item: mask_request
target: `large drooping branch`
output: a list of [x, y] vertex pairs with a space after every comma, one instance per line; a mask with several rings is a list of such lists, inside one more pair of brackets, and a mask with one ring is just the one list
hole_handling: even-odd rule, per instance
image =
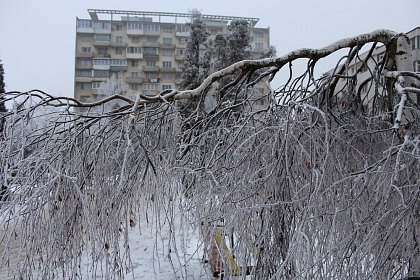
[[[355, 80], [346, 71], [356, 55], [364, 64], [368, 60], [358, 55], [366, 43], [381, 43], [386, 45], [387, 72], [379, 68], [368, 73], [371, 77], [378, 71], [392, 81], [392, 88], [380, 98], [390, 98], [391, 109], [396, 112], [398, 123], [402, 123], [404, 112], [409, 110], [416, 120], [420, 115], [418, 107], [407, 107], [410, 93], [418, 94], [418, 89], [406, 80], [419, 81], [419, 76], [398, 63], [403, 53], [393, 50], [398, 38], [404, 38], [402, 34], [381, 30], [339, 41], [320, 49], [302, 49], [277, 58], [241, 61], [212, 74], [198, 88], [187, 90], [166, 90], [155, 96], [145, 96], [140, 92], [136, 101], [117, 95], [92, 103], [82, 103], [72, 98], [56, 97], [41, 91], [7, 93], [5, 98], [17, 100], [17, 106], [3, 117], [6, 121], [0, 156], [11, 192], [9, 201], [2, 206], [7, 219], [0, 222], [7, 229], [0, 237], [0, 247], [17, 238], [21, 243], [22, 261], [18, 264], [19, 276], [30, 278], [39, 266], [45, 279], [54, 278], [57, 271], [70, 276], [79, 275], [82, 252], [88, 250], [95, 266], [102, 261], [106, 262], [106, 272], [119, 278], [124, 269], [124, 251], [119, 242], [126, 235], [143, 204], [166, 217], [173, 218], [174, 209], [180, 207], [206, 241], [219, 223], [223, 234], [234, 233], [235, 245], [232, 249], [237, 263], [243, 267], [256, 262], [252, 272], [255, 279], [282, 278], [345, 279], [364, 278], [385, 279], [405, 275], [409, 263], [419, 263], [419, 256], [412, 249], [418, 237], [419, 220], [416, 205], [420, 191], [418, 173], [420, 138], [418, 121], [397, 130], [392, 122], [383, 121], [386, 110], [372, 116], [363, 115], [350, 106], [336, 78]], [[271, 98], [275, 106], [249, 112], [233, 101], [217, 107], [185, 131], [179, 128], [185, 121], [173, 105], [173, 101], [198, 97], [223, 77], [237, 75], [228, 86], [237, 91], [236, 85], [253, 86], [257, 80], [277, 74], [284, 67], [289, 67], [290, 77], [279, 93], [294, 97], [286, 100]], [[337, 61], [335, 69], [317, 80], [313, 69], [318, 61], [343, 48], [349, 53]], [[328, 109], [312, 100], [332, 92], [338, 101]], [[293, 80], [293, 62], [302, 58], [308, 59], [306, 69]], [[116, 109], [92, 111], [118, 99], [127, 103]], [[0, 264], [7, 263], [11, 257], [8, 250], [0, 251]], [[360, 90], [346, 83], [350, 96]], [[250, 75], [259, 69], [267, 71], [256, 77]], [[71, 108], [93, 109], [85, 113]], [[340, 120], [336, 123], [330, 124], [330, 116]], [[45, 107], [53, 108], [52, 112], [41, 111]], [[175, 252], [169, 243], [169, 256]]]

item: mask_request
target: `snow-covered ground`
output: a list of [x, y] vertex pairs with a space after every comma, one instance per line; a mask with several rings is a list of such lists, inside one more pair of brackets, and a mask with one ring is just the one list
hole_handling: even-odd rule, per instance
[[[157, 228], [156, 221], [147, 223], [145, 217], [140, 217], [139, 224], [130, 230], [128, 234], [130, 245], [132, 267], [133, 269], [125, 274], [123, 279], [156, 279], [160, 280], [175, 279], [189, 279], [193, 280], [202, 279], [215, 279], [212, 275], [208, 264], [202, 261], [203, 256], [202, 249], [203, 246], [199, 240], [197, 231], [193, 230], [186, 222], [181, 223], [181, 218], [176, 218], [173, 227], [175, 230], [173, 237], [170, 233], [168, 222], [162, 224]], [[9, 270], [5, 267], [0, 267], [0, 280], [14, 279], [17, 274], [13, 272], [19, 251], [19, 244], [18, 240], [14, 240], [11, 244]], [[92, 273], [91, 267], [88, 254], [85, 254], [82, 259], [82, 279], [105, 279], [101, 273]], [[170, 251], [168, 245], [170, 240], [173, 242]], [[0, 227], [0, 237], [5, 229]], [[0, 250], [5, 250], [4, 246], [0, 245]]]

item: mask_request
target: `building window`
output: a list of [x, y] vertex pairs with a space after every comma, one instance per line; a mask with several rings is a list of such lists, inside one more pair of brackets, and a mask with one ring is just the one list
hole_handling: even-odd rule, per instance
[[414, 50], [415, 49], [420, 49], [420, 36], [416, 36], [410, 39], [412, 49]]
[[78, 19], [77, 22], [77, 27], [80, 28], [91, 28], [92, 26], [92, 21], [90, 20]]
[[80, 97], [80, 101], [83, 103], [87, 103], [91, 101], [91, 97], [90, 96], [82, 95]]
[[133, 90], [139, 90], [139, 85], [137, 84], [130, 84], [130, 88]]
[[94, 34], [94, 40], [97, 41], [110, 41], [111, 36], [108, 34]]
[[172, 43], [172, 38], [163, 38], [163, 44], [167, 45], [171, 45]]
[[137, 72], [131, 72], [130, 74], [132, 78], [138, 78], [139, 77], [139, 73]]
[[165, 73], [161, 73], [161, 75], [162, 79], [167, 80], [173, 80], [174, 76], [174, 75], [175, 74], [171, 73], [163, 72]]
[[93, 65], [109, 65], [110, 63], [109, 59], [93, 59]]
[[116, 25], [116, 30], [118, 31], [123, 30], [123, 26], [119, 24]]
[[170, 61], [163, 61], [162, 64], [163, 68], [172, 68], [172, 62]]
[[184, 55], [185, 49], [181, 48], [177, 49], [176, 50], [176, 55]]
[[139, 65], [139, 64], [138, 60], [132, 60], [131, 62], [131, 66], [134, 67], [138, 67]]
[[103, 85], [103, 83], [101, 82], [92, 82], [92, 89], [96, 90], [101, 89], [102, 89]]
[[143, 29], [146, 31], [159, 31], [160, 29], [160, 28], [159, 24], [155, 23], [144, 23], [143, 25]]
[[187, 25], [183, 24], [178, 24], [176, 27], [176, 32], [190, 32], [190, 28]]
[[128, 47], [127, 50], [128, 53], [141, 53], [141, 47]]
[[166, 25], [162, 26], [162, 32], [165, 33], [172, 33], [173, 31], [173, 26], [169, 26]]
[[89, 59], [82, 59], [81, 61], [80, 59], [79, 65], [83, 67], [87, 67], [91, 66], [91, 60]]
[[108, 78], [109, 76], [109, 71], [105, 70], [94, 70], [94, 77]]
[[77, 70], [76, 72], [76, 76], [79, 77], [91, 77], [92, 75], [92, 71], [90, 70], [85, 70], [87, 71], [81, 70]]
[[80, 83], [80, 89], [83, 90], [90, 90], [91, 88], [91, 83]]
[[142, 89], [147, 90], [151, 90], [158, 91], [159, 89], [159, 85], [157, 84], [144, 84], [144, 88]]
[[122, 48], [115, 48], [115, 54], [120, 55], [122, 54]]
[[93, 40], [93, 36], [90, 34], [81, 34], [80, 37], [80, 41], [83, 42], [91, 42]]
[[171, 57], [174, 55], [174, 51], [171, 49], [161, 49], [160, 53], [162, 56]]
[[144, 50], [144, 54], [147, 55], [157, 55], [157, 48], [145, 47]]
[[86, 53], [90, 53], [91, 52], [91, 48], [89, 47], [81, 47], [81, 52]]
[[157, 38], [155, 37], [146, 37], [146, 41], [148, 42], [155, 43], [157, 42]]
[[256, 49], [260, 50], [264, 48], [264, 43], [256, 42], [255, 45], [255, 49]]
[[414, 72], [420, 72], [420, 61], [414, 61]]
[[133, 44], [134, 43], [140, 43], [140, 37], [139, 36], [135, 36], [131, 38]]
[[106, 22], [100, 21], [102, 22], [96, 22], [95, 21], [94, 26], [96, 29], [111, 30], [111, 24], [110, 22]]
[[108, 48], [104, 47], [99, 47], [97, 48], [98, 54], [104, 55], [108, 55]]
[[168, 90], [172, 89], [172, 85], [162, 85], [162, 90]]
[[180, 44], [182, 45], [186, 45], [188, 42], [188, 38], [180, 38]]
[[110, 61], [110, 65], [113, 66], [127, 66], [127, 60], [123, 59], [111, 59]]
[[140, 22], [128, 22], [127, 27], [130, 30], [142, 30], [143, 28], [143, 24]]
[[116, 43], [123, 43], [123, 37], [121, 36], [117, 36], [116, 39]]
[[262, 31], [258, 30], [254, 30], [254, 36], [257, 37], [261, 38], [265, 35], [264, 34]]
[[153, 61], [147, 60], [146, 63], [147, 66], [156, 66], [156, 61]]

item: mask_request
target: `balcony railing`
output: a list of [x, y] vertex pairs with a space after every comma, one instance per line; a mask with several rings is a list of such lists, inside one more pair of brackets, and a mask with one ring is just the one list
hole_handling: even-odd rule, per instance
[[141, 53], [127, 53], [126, 56], [127, 59], [141, 59], [143, 58], [143, 54]]
[[91, 58], [95, 55], [94, 54], [93, 52], [77, 52], [76, 55], [77, 57], [82, 58]]
[[90, 62], [89, 64], [85, 64], [81, 65], [83, 64], [79, 64], [75, 67], [78, 69], [84, 70], [88, 70], [92, 69], [92, 65]]
[[190, 36], [190, 32], [176, 32], [176, 36], [179, 37], [189, 37]]
[[111, 46], [114, 47], [126, 47], [127, 45], [127, 43], [123, 42], [111, 42]]
[[111, 44], [111, 42], [109, 41], [104, 41], [94, 40], [93, 43], [93, 45], [98, 46], [110, 46]]
[[157, 60], [159, 59], [159, 55], [157, 54], [152, 54], [144, 53], [144, 58], [147, 58]]
[[174, 49], [175, 48], [175, 44], [166, 44], [164, 43], [160, 45], [161, 48], [170, 49]]
[[143, 69], [144, 72], [159, 72], [159, 66], [150, 66], [144, 65], [142, 69]]
[[117, 72], [127, 71], [127, 66], [117, 65], [113, 66], [112, 64], [110, 67], [110, 71]]
[[175, 68], [173, 67], [161, 67], [160, 70], [162, 72], [175, 72]]
[[144, 33], [144, 35], [153, 36], [160, 36], [160, 31], [145, 30]]
[[160, 44], [158, 43], [160, 42], [143, 42], [143, 46], [146, 47], [153, 47], [158, 48]]
[[128, 35], [131, 36], [129, 35], [135, 36], [144, 35], [144, 31], [141, 29], [127, 29], [127, 35]]
[[95, 53], [95, 54], [94, 56], [98, 58], [110, 58], [111, 56], [110, 54], [106, 53]]
[[185, 56], [183, 55], [175, 55], [175, 60], [179, 61], [183, 61], [185, 58]]
[[90, 82], [92, 81], [92, 77], [75, 77], [75, 81], [78, 82]]
[[140, 77], [127, 77], [126, 80], [127, 83], [132, 84], [140, 84], [144, 82], [144, 79]]

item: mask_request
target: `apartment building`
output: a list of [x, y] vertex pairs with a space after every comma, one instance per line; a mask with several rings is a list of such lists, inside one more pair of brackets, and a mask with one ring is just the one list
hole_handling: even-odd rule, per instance
[[[170, 13], [134, 11], [106, 10], [88, 9], [90, 19], [76, 18], [76, 33], [75, 78], [74, 94], [75, 98], [83, 102], [91, 102], [103, 98], [106, 92], [122, 94], [134, 99], [139, 91], [147, 95], [154, 95], [163, 90], [178, 88], [181, 82], [181, 66], [183, 62], [185, 50], [190, 33], [188, 23], [192, 17], [192, 13]], [[253, 55], [257, 56], [268, 51], [270, 44], [269, 28], [262, 28], [256, 27], [259, 18], [207, 15], [201, 14], [200, 16], [212, 36], [226, 33], [228, 24], [231, 20], [246, 20], [249, 24], [249, 28], [252, 40], [251, 45]], [[260, 83], [255, 90], [262, 96], [267, 95], [269, 91], [268, 84]], [[264, 101], [261, 101], [259, 105], [263, 105]]]
[[[375, 94], [378, 93], [381, 95], [385, 85], [384, 77], [381, 77], [377, 84], [378, 86], [370, 79], [375, 72], [377, 67], [384, 57], [385, 50], [385, 46], [382, 45], [374, 49], [369, 59], [364, 63], [369, 52], [367, 51], [358, 56], [349, 64], [346, 76], [351, 76], [357, 73], [357, 84], [349, 86], [350, 79], [340, 79], [335, 89], [340, 91], [338, 97], [345, 95], [351, 90], [360, 93], [360, 97], [363, 105], [367, 107], [372, 106]], [[417, 27], [406, 33], [407, 36], [410, 40], [411, 51], [413, 62], [412, 71], [420, 73], [420, 27]], [[335, 70], [331, 70], [326, 73], [330, 74]], [[412, 96], [414, 100], [418, 97]], [[412, 85], [417, 87], [420, 85]]]

